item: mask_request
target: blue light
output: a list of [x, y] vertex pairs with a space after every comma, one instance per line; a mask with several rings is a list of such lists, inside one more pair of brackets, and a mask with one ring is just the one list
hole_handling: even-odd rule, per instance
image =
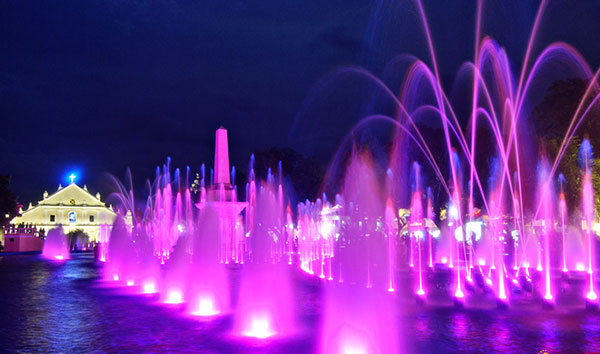
[[65, 169], [62, 176], [62, 179], [66, 185], [73, 184], [81, 181], [83, 177], [84, 173], [83, 174], [83, 169], [77, 166], [70, 166], [70, 168]]

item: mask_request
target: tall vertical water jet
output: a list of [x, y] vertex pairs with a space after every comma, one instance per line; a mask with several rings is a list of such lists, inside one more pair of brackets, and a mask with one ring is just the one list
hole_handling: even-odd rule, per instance
[[277, 181], [269, 169], [267, 176], [267, 182], [258, 187], [255, 180], [254, 167], [254, 156], [251, 156], [250, 172], [246, 195], [247, 199], [246, 222], [246, 235], [249, 239], [248, 250], [248, 258], [243, 263], [245, 264], [241, 274], [240, 287], [234, 325], [234, 332], [239, 335], [261, 339], [274, 336], [288, 336], [296, 331], [296, 316], [294, 294], [287, 264], [291, 258], [283, 257], [285, 253], [285, 243], [292, 241], [286, 233], [287, 227], [286, 222], [291, 222], [291, 215], [286, 215], [280, 165]]
[[410, 211], [411, 211], [409, 219], [409, 235], [415, 242], [417, 250], [418, 284], [416, 294], [423, 297], [425, 294], [423, 283], [422, 254], [421, 248], [424, 237], [424, 228], [425, 224], [423, 212], [422, 197], [420, 182], [421, 176], [420, 166], [417, 162], [413, 162], [412, 175], [413, 179], [412, 188], [413, 195], [412, 195]]
[[451, 161], [452, 181], [453, 179], [451, 198], [449, 202], [448, 213], [450, 232], [450, 238], [456, 247], [451, 247], [450, 267], [452, 268], [453, 262], [452, 254], [456, 254], [456, 285], [454, 294], [455, 300], [455, 305], [461, 306], [464, 295], [462, 288], [460, 266], [461, 268], [460, 259], [461, 254], [460, 249], [460, 244], [464, 247], [465, 239], [462, 224], [460, 179], [460, 161], [456, 150], [452, 149], [450, 156]]
[[[521, 248], [523, 233], [522, 225], [521, 220], [521, 205], [518, 191], [513, 191], [512, 201], [513, 203], [513, 231], [511, 236], [513, 236], [513, 270], [519, 272], [519, 253], [521, 252]], [[513, 185], [518, 185], [519, 176], [516, 172], [513, 176], [514, 181]]]
[[97, 259], [101, 262], [106, 262], [108, 258], [108, 251], [107, 251], [110, 233], [110, 225], [106, 224], [101, 225], [98, 237], [97, 252]]
[[396, 255], [396, 242], [397, 226], [393, 203], [391, 197], [391, 192], [393, 180], [393, 174], [390, 168], [386, 173], [386, 183], [388, 198], [387, 196], [384, 215], [385, 229], [385, 235], [387, 239], [387, 248], [388, 258], [387, 262], [388, 268], [388, 284], [389, 282], [388, 292], [394, 292], [395, 290]]
[[137, 285], [143, 294], [152, 294], [160, 291], [161, 275], [161, 271], [159, 261], [155, 256], [152, 242], [145, 229], [141, 224], [136, 224], [131, 232], [131, 237], [132, 243], [128, 244], [135, 247], [129, 257], [135, 260], [134, 272], [126, 277], [125, 281], [127, 286]]
[[566, 234], [567, 224], [566, 226], [567, 215], [566, 217], [567, 211], [566, 202], [564, 192], [564, 184], [566, 181], [564, 175], [560, 174], [558, 179], [560, 188], [559, 203], [559, 208], [561, 219], [561, 225], [562, 247], [562, 272], [568, 272], [567, 263], [567, 258]]
[[239, 295], [236, 311], [234, 329], [236, 334], [260, 339], [275, 336], [288, 336], [294, 333], [296, 329], [296, 316], [294, 294], [290, 277], [287, 261], [282, 263], [273, 262], [274, 257], [278, 257], [277, 253], [273, 254], [273, 243], [284, 242], [276, 236], [280, 226], [281, 216], [280, 206], [277, 195], [277, 187], [272, 183], [268, 183], [260, 187], [256, 200], [254, 228], [251, 232], [251, 257], [245, 264], [241, 275]]
[[200, 212], [192, 241], [192, 254], [186, 275], [187, 275], [186, 299], [188, 312], [195, 316], [210, 317], [230, 312], [230, 296], [228, 276], [224, 265], [219, 262], [220, 240], [217, 236], [219, 229], [219, 213], [213, 206], [205, 206]]
[[595, 220], [594, 199], [594, 195], [593, 191], [591, 169], [593, 161], [592, 158], [592, 147], [588, 139], [584, 139], [581, 145], [579, 154], [580, 162], [584, 171], [583, 186], [583, 210], [585, 221], [587, 237], [588, 274], [589, 282], [589, 288], [586, 297], [588, 301], [594, 303], [597, 301], [598, 297], [595, 291], [594, 280], [594, 274], [595, 244], [593, 226]]
[[132, 254], [134, 248], [134, 244], [131, 235], [131, 231], [119, 215], [113, 224], [110, 235], [108, 247], [108, 261], [104, 267], [105, 277], [108, 280], [125, 282], [124, 281], [135, 279], [136, 265], [136, 261]]
[[[488, 221], [489, 232], [488, 236], [491, 240], [492, 249], [490, 254], [491, 256], [491, 264], [489, 268], [488, 278], [492, 283], [497, 283], [496, 295], [498, 299], [497, 305], [502, 308], [506, 306], [507, 296], [505, 281], [505, 270], [504, 247], [505, 240], [504, 219], [503, 177], [504, 171], [504, 164], [500, 163], [500, 159], [492, 159], [490, 176], [488, 181], [490, 192], [488, 198], [488, 205], [489, 223]], [[492, 281], [492, 271], [496, 271], [496, 281]]]
[[[541, 212], [539, 233], [539, 237], [543, 238], [543, 246], [539, 248], [539, 252], [543, 253], [544, 271], [544, 282], [545, 286], [544, 297], [548, 305], [553, 298], [551, 275], [552, 269], [550, 255], [551, 255], [550, 244], [550, 240], [554, 231], [553, 208], [553, 195], [552, 180], [549, 174], [547, 163], [543, 158], [538, 168], [538, 181], [540, 188], [540, 198]], [[538, 257], [538, 271], [541, 263], [541, 257]]]
[[[428, 251], [429, 265], [428, 263], [429, 268], [433, 268], [433, 232], [435, 231], [427, 227], [428, 245]], [[431, 188], [427, 188], [427, 218], [433, 225], [434, 216], [432, 196]]]
[[388, 257], [388, 275], [389, 282], [388, 292], [395, 292], [395, 275], [396, 247], [395, 243], [396, 231], [397, 230], [396, 225], [393, 205], [391, 200], [392, 199], [388, 197], [386, 204], [385, 213], [385, 225], [387, 241]]
[[[464, 239], [462, 229], [458, 224], [460, 219], [460, 200], [459, 193], [455, 191], [452, 195], [452, 199], [449, 203], [448, 213], [450, 238], [452, 242], [452, 246], [450, 252], [451, 258], [449, 267], [454, 268], [454, 261], [456, 264], [456, 279], [454, 295], [455, 299], [455, 304], [460, 307], [465, 294], [462, 289], [460, 266], [460, 244]], [[453, 254], [457, 258], [453, 261], [454, 257]]]
[[[254, 169], [255, 159], [254, 153], [250, 155], [249, 170], [248, 182], [246, 185], [246, 201], [245, 222], [245, 226], [246, 236], [251, 236], [254, 229], [254, 224], [256, 216], [256, 198], [257, 194], [256, 177]], [[239, 262], [243, 264], [245, 262], [242, 260]], [[250, 253], [253, 250], [249, 249]]]
[[336, 257], [344, 272], [344, 282], [326, 282], [323, 293], [319, 353], [398, 353], [401, 349], [397, 321], [397, 299], [386, 292], [390, 287], [388, 269], [384, 267], [390, 240], [385, 238], [385, 233], [392, 233], [386, 226], [379, 232], [378, 223], [381, 217], [385, 218], [387, 208], [389, 214], [388, 198], [381, 193], [379, 182], [375, 176], [373, 161], [368, 153], [354, 151], [347, 168], [343, 186], [343, 218], [347, 223], [339, 242], [345, 242]]
[[285, 236], [287, 246], [288, 264], [291, 265], [292, 263], [292, 259], [294, 252], [294, 227], [291, 208], [289, 203], [286, 208], [286, 213]]

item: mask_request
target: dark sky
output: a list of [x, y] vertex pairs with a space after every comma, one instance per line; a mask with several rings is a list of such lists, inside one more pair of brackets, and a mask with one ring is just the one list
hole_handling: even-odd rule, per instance
[[[310, 90], [326, 74], [344, 65], [363, 65], [377, 72], [395, 54], [409, 52], [427, 60], [421, 28], [412, 1], [324, 0], [289, 1], [273, 0], [249, 1], [112, 0], [16, 1], [0, 0], [0, 174], [12, 174], [12, 189], [19, 194], [22, 203], [39, 200], [44, 189], [53, 192], [71, 170], [79, 170], [81, 184], [86, 183], [94, 190], [102, 189], [103, 171], [122, 176], [126, 167], [130, 166], [137, 181], [151, 178], [155, 167], [171, 156], [175, 166], [197, 169], [203, 161], [211, 165], [215, 129], [222, 125], [229, 129], [231, 158], [234, 164], [245, 167], [251, 152], [272, 147], [294, 145], [289, 139], [294, 120], [311, 118], [297, 117]], [[424, 1], [430, 20], [443, 77], [451, 79], [458, 66], [473, 56], [474, 1], [435, 1]], [[550, 1], [536, 49], [557, 40], [567, 41], [580, 50], [594, 68], [599, 63], [600, 1]], [[484, 30], [506, 47], [515, 67], [520, 64], [529, 32], [539, 1], [487, 1], [485, 9]], [[334, 117], [323, 124], [316, 119], [307, 123], [315, 131], [326, 129], [334, 132], [329, 143], [312, 142], [306, 153], [321, 150], [319, 159], [325, 164], [332, 148], [354, 122]]]

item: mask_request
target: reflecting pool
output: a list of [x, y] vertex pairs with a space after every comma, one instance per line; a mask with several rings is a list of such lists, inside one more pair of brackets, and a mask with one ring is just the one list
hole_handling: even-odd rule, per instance
[[[0, 335], [0, 345], [3, 352], [64, 352], [68, 353], [139, 352], [260, 353], [304, 353], [317, 352], [319, 345], [318, 330], [321, 324], [320, 306], [323, 289], [319, 280], [299, 275], [293, 279], [302, 326], [295, 335], [281, 339], [241, 339], [233, 334], [235, 324], [231, 315], [207, 321], [195, 318], [186, 314], [185, 306], [160, 304], [159, 294], [133, 295], [127, 293], [127, 287], [115, 288], [101, 285], [102, 268], [95, 263], [92, 254], [72, 254], [72, 260], [61, 262], [50, 262], [37, 255], [9, 256], [0, 257], [0, 315], [3, 325]], [[401, 345], [405, 353], [538, 353], [544, 349], [551, 353], [600, 353], [600, 316], [599, 312], [575, 311], [541, 311], [481, 310], [431, 307], [399, 306], [402, 310], [398, 320], [402, 341]], [[230, 269], [231, 287], [238, 288], [239, 270]]]

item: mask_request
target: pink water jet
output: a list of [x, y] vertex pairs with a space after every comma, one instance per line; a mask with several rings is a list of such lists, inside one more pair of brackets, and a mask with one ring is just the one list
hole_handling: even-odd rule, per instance
[[281, 226], [284, 219], [284, 213], [283, 204], [279, 202], [279, 194], [273, 180], [262, 185], [256, 196], [255, 211], [251, 224], [255, 227], [251, 230], [250, 247], [252, 253], [250, 262], [246, 262], [241, 274], [239, 297], [235, 313], [234, 333], [244, 336], [248, 336], [262, 339], [273, 336], [289, 336], [297, 330], [296, 318], [295, 299], [286, 258], [282, 264], [274, 261], [274, 259], [281, 260], [284, 239], [274, 234], [274, 230], [282, 230]]
[[423, 274], [421, 245], [424, 238], [425, 226], [425, 222], [423, 210], [422, 195], [420, 184], [420, 168], [419, 164], [415, 162], [413, 165], [414, 183], [413, 190], [414, 190], [411, 202], [411, 213], [409, 219], [409, 235], [415, 242], [417, 247], [418, 279], [418, 285], [417, 294], [421, 296], [425, 294], [423, 286]]
[[595, 233], [593, 229], [593, 225], [595, 220], [594, 199], [594, 193], [592, 185], [591, 169], [592, 153], [591, 145], [586, 138], [582, 143], [580, 151], [580, 157], [584, 162], [583, 195], [583, 207], [587, 237], [588, 274], [589, 282], [589, 287], [586, 296], [588, 300], [595, 302], [598, 297], [595, 291], [594, 278], [595, 242]]
[[51, 260], [60, 261], [69, 259], [70, 255], [69, 248], [66, 235], [65, 235], [61, 226], [58, 227], [49, 231], [44, 242], [42, 253], [42, 257]]
[[402, 347], [398, 334], [395, 316], [396, 311], [394, 299], [380, 292], [362, 288], [350, 288], [336, 284], [326, 285], [323, 303], [324, 312], [321, 325], [321, 332], [320, 353], [398, 353]]
[[[548, 168], [547, 163], [543, 160], [539, 168], [539, 178], [541, 189], [540, 195], [542, 207], [540, 237], [543, 238], [544, 269], [545, 287], [544, 299], [548, 301], [553, 299], [551, 279], [551, 272], [552, 270], [550, 260], [550, 238], [554, 231], [553, 211], [551, 206], [553, 193], [551, 181], [548, 177]], [[540, 268], [541, 262], [541, 257], [539, 257], [538, 268]], [[541, 247], [539, 252], [542, 252]]]
[[229, 221], [220, 217], [222, 215], [216, 209], [219, 205], [204, 206], [200, 211], [190, 247], [192, 251], [189, 264], [187, 265], [186, 294], [188, 312], [195, 316], [210, 317], [231, 312], [231, 305], [228, 274], [224, 265], [219, 262], [219, 254], [221, 243], [219, 238], [215, 237], [221, 229], [220, 223]]

